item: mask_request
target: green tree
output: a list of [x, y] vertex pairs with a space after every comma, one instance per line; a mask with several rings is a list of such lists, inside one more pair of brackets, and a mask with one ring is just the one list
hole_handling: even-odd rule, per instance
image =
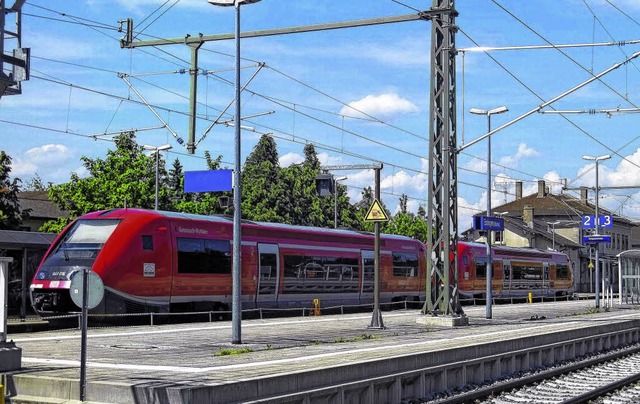
[[421, 219], [426, 220], [427, 218], [427, 213], [423, 205], [420, 205], [418, 208], [417, 214]]
[[[151, 157], [145, 155], [142, 147], [136, 143], [134, 132], [124, 132], [115, 138], [116, 150], [108, 150], [106, 159], [93, 159], [86, 157], [81, 158], [83, 165], [89, 173], [88, 178], [80, 178], [76, 173], [72, 173], [69, 183], [52, 186], [48, 192], [50, 200], [58, 205], [60, 209], [69, 212], [69, 218], [45, 223], [41, 231], [59, 232], [70, 221], [89, 212], [124, 206], [142, 208], [153, 208], [155, 203], [155, 155]], [[167, 206], [170, 193], [166, 187], [162, 186], [159, 189], [159, 201], [163, 201], [161, 206]], [[164, 185], [166, 174], [163, 160], [160, 154], [160, 163], [159, 175]]]
[[408, 197], [406, 194], [402, 194], [399, 201], [400, 212], [405, 214], [409, 211], [407, 209], [408, 201]]
[[326, 227], [333, 227], [333, 197], [322, 197], [318, 196], [316, 188], [316, 178], [320, 170], [320, 163], [316, 155], [315, 147], [311, 144], [307, 144], [304, 149], [305, 159], [303, 163], [290, 166], [282, 170], [284, 193], [283, 201], [286, 201], [286, 209], [279, 209], [282, 213], [286, 223], [309, 226]]
[[403, 235], [414, 238], [423, 242], [426, 243], [429, 229], [426, 221], [419, 217], [411, 213], [404, 212], [400, 212], [396, 214], [384, 228], [384, 233]]
[[23, 191], [46, 191], [51, 184], [45, 185], [41, 177], [36, 173], [33, 177], [27, 180], [24, 188]]
[[253, 220], [271, 222], [281, 222], [280, 205], [283, 201], [283, 191], [276, 143], [270, 135], [263, 135], [250, 154], [246, 159], [242, 173], [242, 217]]
[[27, 219], [29, 215], [29, 210], [21, 210], [18, 195], [20, 188], [21, 180], [18, 178], [11, 179], [9, 175], [11, 171], [11, 158], [4, 151], [0, 151], [0, 229], [5, 230], [18, 230], [23, 220]]

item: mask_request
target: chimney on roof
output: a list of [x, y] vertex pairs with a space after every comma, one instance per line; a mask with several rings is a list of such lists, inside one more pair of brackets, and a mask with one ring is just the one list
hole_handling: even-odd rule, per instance
[[533, 224], [534, 212], [533, 207], [530, 205], [525, 205], [523, 209], [523, 221], [528, 227], [533, 228]]
[[522, 181], [516, 181], [515, 186], [515, 199], [517, 200], [522, 198], [523, 185]]
[[542, 198], [545, 197], [548, 191], [547, 187], [546, 189], [545, 181], [543, 180], [539, 180], [538, 183], [538, 191], [537, 196], [538, 198]]
[[587, 204], [588, 200], [588, 188], [584, 186], [581, 186], [580, 189], [580, 199], [583, 204]]

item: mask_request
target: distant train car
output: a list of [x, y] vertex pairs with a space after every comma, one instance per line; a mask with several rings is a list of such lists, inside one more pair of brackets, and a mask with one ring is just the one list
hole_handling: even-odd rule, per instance
[[[568, 296], [573, 294], [573, 284], [571, 264], [566, 254], [554, 251], [544, 251], [528, 248], [519, 248], [499, 246], [492, 246], [492, 276], [491, 281], [492, 293], [495, 298], [522, 298], [531, 293], [536, 297], [553, 297]], [[485, 244], [459, 242], [458, 247], [458, 284], [461, 299], [482, 299], [486, 298], [487, 256]]]
[[[225, 217], [132, 209], [117, 209], [91, 213], [78, 218], [61, 233], [50, 247], [32, 281], [30, 289], [33, 308], [40, 314], [60, 314], [79, 311], [68, 294], [73, 272], [89, 267], [100, 276], [105, 286], [103, 301], [91, 312], [102, 314], [204, 310], [226, 310], [231, 306], [232, 284], [232, 247], [233, 221]], [[241, 260], [242, 308], [310, 306], [313, 299], [320, 299], [323, 305], [372, 303], [373, 299], [374, 237], [372, 233], [244, 221], [242, 225]], [[425, 300], [426, 258], [424, 247], [419, 241], [404, 236], [382, 235], [380, 242], [380, 301], [406, 300]]]

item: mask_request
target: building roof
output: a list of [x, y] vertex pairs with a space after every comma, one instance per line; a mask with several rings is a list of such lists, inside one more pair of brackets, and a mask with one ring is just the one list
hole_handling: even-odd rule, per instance
[[0, 248], [7, 249], [36, 248], [46, 248], [52, 243], [56, 236], [56, 234], [48, 233], [30, 232], [20, 231], [0, 230]]
[[[535, 217], [543, 222], [545, 216], [553, 217], [555, 218], [565, 216], [569, 219], [575, 220], [582, 215], [591, 215], [595, 214], [595, 206], [584, 202], [576, 198], [566, 194], [557, 194], [546, 193], [541, 198], [538, 193], [532, 194], [494, 208], [492, 212], [508, 212], [508, 216], [514, 216], [521, 215], [526, 205], [533, 208]], [[632, 226], [636, 226], [638, 224], [624, 217], [616, 215], [609, 211], [599, 206], [599, 214], [608, 214], [612, 215], [616, 223]]]
[[59, 209], [56, 204], [55, 204], [49, 200], [47, 191], [21, 191], [18, 195], [21, 210], [30, 210], [29, 213], [31, 218], [50, 219], [56, 219], [60, 217], [67, 217], [68, 213]]

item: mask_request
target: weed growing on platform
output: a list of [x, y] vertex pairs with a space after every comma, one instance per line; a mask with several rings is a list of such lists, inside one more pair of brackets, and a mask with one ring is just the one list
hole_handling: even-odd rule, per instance
[[345, 339], [341, 337], [333, 340], [335, 341], [332, 342], [337, 343], [354, 342], [366, 340], [377, 339], [381, 338], [381, 336], [377, 335], [366, 334], [362, 334], [362, 335], [349, 339]]
[[590, 307], [584, 312], [581, 312], [573, 313], [572, 316], [596, 314], [600, 312], [600, 308]]
[[215, 353], [214, 352], [214, 356], [221, 356], [236, 355], [253, 352], [253, 350], [248, 348], [242, 348], [238, 349], [222, 349]]

